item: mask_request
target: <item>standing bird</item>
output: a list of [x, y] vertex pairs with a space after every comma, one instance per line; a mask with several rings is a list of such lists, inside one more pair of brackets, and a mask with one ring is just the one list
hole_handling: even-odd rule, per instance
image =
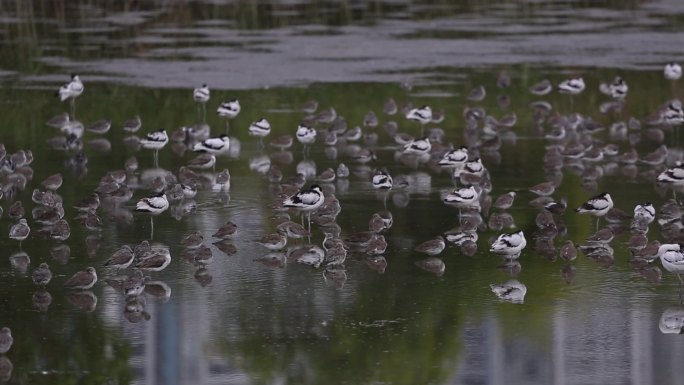
[[575, 210], [576, 212], [581, 213], [587, 213], [597, 217], [597, 231], [598, 229], [599, 221], [601, 217], [607, 214], [609, 210], [613, 207], [613, 202], [611, 196], [605, 192], [588, 200]]
[[585, 83], [582, 77], [573, 77], [575, 78], [568, 79], [562, 82], [558, 86], [558, 88], [561, 93], [568, 94], [570, 95], [570, 98], [571, 110], [573, 106], [573, 99], [572, 97], [577, 95], [581, 93], [586, 88]]
[[309, 146], [315, 142], [317, 134], [317, 132], [314, 128], [304, 125], [300, 124], [296, 131], [296, 137], [299, 142], [303, 144], [304, 148], [303, 152], [306, 156], [308, 153]]
[[227, 135], [223, 134], [222, 136], [209, 138], [195, 144], [192, 151], [201, 152], [207, 152], [215, 155], [228, 153], [230, 149], [230, 139]]
[[509, 259], [515, 259], [519, 257], [521, 252], [526, 247], [526, 239], [522, 230], [515, 233], [502, 234], [491, 244], [490, 251], [500, 255], [502, 255]]
[[229, 101], [221, 103], [217, 109], [217, 114], [221, 117], [226, 118], [226, 134], [229, 134], [230, 124], [230, 120], [234, 119], [238, 115], [241, 110], [240, 102], [236, 99], [234, 99]]
[[664, 75], [667, 80], [675, 81], [680, 79], [682, 75], [682, 67], [677, 63], [673, 62], [665, 65], [664, 70]]
[[33, 271], [32, 276], [33, 283], [37, 286], [41, 287], [45, 287], [49, 283], [52, 278], [52, 274], [47, 263], [41, 263], [38, 268]]
[[419, 108], [415, 108], [410, 110], [406, 115], [406, 119], [416, 121], [421, 125], [421, 136], [425, 135], [424, 134], [424, 129], [425, 125], [426, 125], [432, 121], [432, 109], [426, 105]]
[[95, 269], [92, 267], [87, 267], [86, 269], [78, 272], [73, 275], [65, 284], [66, 287], [70, 289], [81, 290], [88, 290], [92, 288], [98, 279]]
[[308, 229], [311, 230], [310, 216], [311, 212], [319, 208], [324, 203], [324, 195], [319, 185], [312, 185], [310, 189], [307, 190], [303, 190], [288, 198], [283, 203], [283, 207], [292, 208], [302, 212], [302, 222], [303, 220], [303, 214], [307, 212], [308, 222]]
[[19, 241], [21, 247], [21, 242], [27, 238], [30, 233], [30, 228], [25, 218], [21, 218], [18, 223], [11, 226], [9, 233], [9, 238], [15, 240]]
[[250, 125], [249, 130], [249, 136], [255, 136], [259, 137], [259, 148], [263, 147], [263, 138], [269, 135], [271, 131], [271, 126], [269, 122], [265, 118], [261, 118]]
[[158, 152], [168, 143], [169, 139], [168, 135], [165, 129], [161, 129], [159, 130], [153, 131], [146, 134], [146, 136], [141, 139], [140, 143], [143, 148], [150, 149], [154, 150], [154, 167], [158, 167]]
[[680, 275], [682, 273], [684, 273], [684, 255], [682, 252], [680, 244], [662, 244], [658, 249], [658, 255], [664, 268], [668, 271], [672, 273], [676, 274], [680, 282], [680, 284], [684, 284]]
[[71, 77], [71, 81], [61, 86], [57, 92], [57, 96], [58, 96], [61, 102], [70, 99], [71, 111], [71, 115], [75, 117], [75, 98], [81, 95], [84, 90], [84, 86], [78, 75], [74, 74]]
[[202, 86], [193, 90], [193, 100], [200, 105], [202, 113], [202, 120], [204, 121], [206, 118], [206, 104], [210, 98], [210, 91], [209, 87], [204, 83]]
[[137, 202], [135, 211], [137, 211], [150, 213], [151, 225], [151, 239], [153, 235], [153, 217], [160, 214], [169, 208], [169, 203], [165, 193], [163, 192], [159, 194], [152, 197], [147, 198], [143, 198]]

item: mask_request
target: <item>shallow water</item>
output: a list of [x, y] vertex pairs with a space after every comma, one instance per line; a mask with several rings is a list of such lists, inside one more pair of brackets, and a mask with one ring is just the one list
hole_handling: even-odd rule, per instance
[[[33, 175], [25, 190], [3, 200], [2, 230], [11, 227], [6, 211], [16, 199], [32, 210], [31, 191], [47, 176], [60, 171], [66, 178], [60, 192], [72, 230], [67, 260], [53, 257], [49, 251], [57, 243], [40, 237], [33, 220], [31, 237], [20, 246], [31, 258], [26, 272], [11, 265], [9, 256], [21, 250], [17, 242], [4, 238], [0, 242], [8, 258], [0, 261], [0, 322], [12, 328], [15, 344], [7, 355], [13, 365], [10, 383], [292, 383], [460, 384], [465, 383], [666, 383], [681, 375], [681, 336], [662, 333], [660, 318], [682, 310], [677, 278], [656, 264], [648, 272], [629, 267], [628, 229], [611, 241], [615, 259], [601, 264], [581, 254], [571, 265], [575, 274], [569, 285], [560, 270], [572, 271], [563, 261], [543, 257], [535, 247], [536, 215], [528, 188], [546, 179], [541, 162], [547, 142], [533, 124], [529, 86], [546, 77], [556, 84], [573, 72], [583, 73], [588, 89], [573, 100], [555, 92], [543, 98], [559, 113], [579, 112], [605, 125], [651, 115], [665, 100], [681, 95], [681, 85], [673, 87], [662, 76], [662, 63], [683, 58], [677, 45], [684, 6], [675, 1], [536, 4], [500, 2], [455, 6], [438, 2], [419, 4], [380, 1], [362, 5], [300, 2], [217, 5], [209, 2], [182, 2], [131, 9], [124, 5], [106, 9], [89, 3], [31, 3], [8, 11], [0, 22], [3, 84], [0, 99], [3, 122], [0, 138], [10, 152], [29, 147], [34, 152]], [[268, 252], [254, 240], [274, 230], [272, 204], [275, 188], [253, 168], [266, 160], [279, 166], [286, 177], [313, 166], [315, 175], [342, 162], [359, 172], [344, 146], [315, 145], [306, 159], [298, 142], [287, 152], [259, 147], [246, 131], [250, 122], [264, 116], [273, 124], [272, 137], [293, 133], [304, 114], [299, 107], [310, 98], [320, 101], [320, 109], [332, 106], [353, 128], [370, 109], [378, 114], [376, 161], [370, 167], [387, 167], [392, 175], [409, 175], [410, 188], [379, 195], [362, 172], [326, 187], [340, 199], [342, 210], [337, 222], [345, 235], [365, 230], [372, 212], [390, 210], [395, 224], [387, 232], [386, 269], [373, 270], [364, 255], [350, 254], [337, 280], [318, 269], [294, 263], [275, 268], [257, 261]], [[88, 195], [107, 171], [118, 169], [134, 154], [141, 166], [130, 185], [154, 172], [152, 152], [126, 147], [120, 123], [138, 113], [143, 119], [142, 133], [163, 127], [170, 131], [202, 120], [189, 91], [205, 81], [213, 88], [206, 120], [214, 134], [224, 132], [224, 122], [213, 113], [219, 101], [238, 97], [243, 108], [229, 130], [240, 153], [218, 158], [217, 170], [229, 168], [232, 178], [229, 195], [200, 191], [193, 214], [180, 217], [175, 207], [155, 218], [153, 241], [168, 246], [174, 259], [168, 269], [150, 276], [166, 284], [167, 292], [149, 292], [129, 307], [121, 294], [105, 282], [120, 273], [101, 266], [115, 248], [150, 238], [150, 217], [132, 212], [137, 200], [151, 193], [136, 187], [133, 198], [114, 211], [101, 208], [102, 231], [90, 231], [76, 221], [72, 205]], [[449, 174], [429, 165], [402, 163], [383, 125], [394, 120], [401, 130], [418, 136], [420, 128], [399, 116], [382, 114], [383, 103], [392, 96], [398, 103], [427, 104], [446, 113], [444, 142], [465, 144], [464, 106], [480, 106], [496, 117], [515, 111], [519, 123], [503, 134], [499, 151], [480, 151], [493, 183], [492, 198], [511, 190], [520, 191], [509, 213], [529, 238], [516, 279], [528, 286], [522, 305], [499, 301], [488, 286], [513, 279], [500, 267], [503, 261], [486, 250], [500, 231], [482, 228], [474, 257], [451, 245], [439, 256], [446, 268], [437, 276], [416, 266], [426, 257], [413, 251], [415, 246], [459, 225], [459, 211], [440, 202], [454, 186]], [[569, 210], [562, 218], [568, 232], [553, 239], [558, 248], [565, 238], [581, 244], [596, 229], [593, 219], [570, 211], [600, 191], [612, 192], [616, 206], [629, 213], [638, 202], [652, 201], [658, 209], [671, 195], [653, 186], [653, 168], [640, 165], [636, 173], [605, 160], [597, 165], [604, 174], [593, 185], [566, 168], [554, 198], [567, 197]], [[76, 102], [76, 117], [86, 125], [103, 118], [113, 119], [112, 131], [103, 136], [87, 133], [82, 137], [87, 165], [74, 164], [74, 152], [51, 149], [45, 141], [61, 134], [43, 122], [70, 108], [55, 101], [52, 92], [73, 72], [80, 73], [87, 90]], [[228, 256], [213, 245], [214, 261], [205, 270], [185, 261], [179, 239], [191, 231], [202, 231], [209, 246], [214, 231], [229, 218], [239, 226], [239, 235], [231, 243], [238, 252]], [[599, 105], [608, 100], [598, 92], [598, 82], [611, 80], [618, 73], [626, 79], [631, 90], [620, 115], [600, 113]], [[31, 303], [35, 290], [29, 273], [42, 262], [48, 262], [55, 276], [47, 289], [53, 301], [44, 313]], [[642, 130], [635, 146], [642, 155], [665, 143], [671, 148], [670, 163], [683, 155], [676, 134]], [[69, 275], [88, 266], [96, 267], [100, 280], [90, 294], [71, 293], [62, 287]], [[175, 173], [195, 154], [171, 142], [159, 154], [159, 167]], [[628, 140], [605, 130], [594, 137], [628, 150]], [[468, 102], [465, 96], [479, 84], [489, 91], [483, 102]], [[511, 74], [512, 86], [501, 91], [494, 83], [501, 69]], [[647, 237], [663, 240], [659, 227], [653, 222]], [[311, 242], [322, 243], [322, 230], [315, 225]]]

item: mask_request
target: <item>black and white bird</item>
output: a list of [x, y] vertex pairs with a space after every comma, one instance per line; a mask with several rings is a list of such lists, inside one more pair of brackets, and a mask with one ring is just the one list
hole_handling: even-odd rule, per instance
[[307, 153], [310, 145], [316, 141], [317, 132], [314, 128], [306, 126], [307, 125], [300, 124], [297, 129], [295, 134], [296, 138], [299, 142], [303, 144], [304, 148], [304, 152]]
[[678, 164], [673, 167], [667, 169], [660, 173], [656, 179], [658, 182], [672, 185], [678, 187], [684, 186], [684, 164]]
[[646, 223], [646, 224], [650, 224], [655, 218], [656, 213], [654, 205], [649, 202], [645, 202], [647, 203], [637, 204], [634, 209], [634, 215], [633, 217], [634, 221], [642, 221]]
[[581, 213], [586, 213], [597, 217], [597, 230], [598, 228], [598, 222], [602, 216], [606, 215], [613, 206], [613, 201], [609, 193], [604, 192], [597, 196], [593, 197], [588, 200], [575, 210], [576, 212]]
[[662, 118], [663, 122], [669, 125], [678, 125], [684, 123], [684, 109], [682, 108], [682, 104], [680, 100], [675, 99], [669, 102], [662, 111]]
[[680, 274], [684, 273], [684, 255], [682, 252], [680, 244], [662, 244], [658, 249], [658, 255], [664, 268], [668, 271], [677, 275], [681, 283], [683, 284]]
[[426, 154], [430, 152], [432, 148], [430, 140], [427, 138], [422, 138], [416, 139], [408, 143], [404, 147], [404, 154], [409, 154], [422, 155]]
[[198, 103], [204, 104], [208, 102], [210, 98], [210, 91], [209, 87], [205, 84], [202, 85], [202, 86], [193, 90], [193, 100]]
[[494, 253], [505, 256], [510, 259], [515, 259], [519, 257], [521, 252], [525, 247], [527, 243], [523, 232], [522, 230], [515, 233], [502, 234], [491, 244], [490, 251]]
[[454, 177], [460, 177], [461, 174], [466, 173], [475, 175], [480, 176], [484, 175], [486, 169], [483, 164], [481, 158], [476, 158], [465, 163], [462, 169], [454, 169]]
[[575, 77], [562, 81], [558, 86], [560, 92], [572, 95], [577, 95], [582, 92], [586, 88], [585, 83], [582, 77]]
[[393, 180], [389, 172], [385, 169], [380, 169], [375, 172], [372, 178], [372, 186], [376, 189], [382, 189], [387, 190], [393, 188]]
[[159, 150], [163, 148], [169, 141], [169, 137], [166, 132], [164, 128], [158, 130], [147, 133], [140, 141], [140, 145], [147, 149], [154, 150]]
[[321, 207], [324, 201], [324, 195], [320, 186], [316, 185], [312, 185], [309, 189], [303, 190], [285, 199], [283, 203], [283, 207], [295, 209], [302, 212], [302, 214], [306, 212], [309, 220], [309, 230], [310, 228], [310, 216], [311, 212]]
[[147, 198], [143, 198], [138, 201], [136, 205], [136, 211], [145, 212], [155, 215], [160, 214], [169, 208], [169, 203], [165, 193], [161, 193], [155, 196]]
[[446, 196], [443, 201], [449, 204], [454, 204], [460, 208], [464, 208], [468, 207], [477, 208], [480, 206], [479, 201], [480, 193], [472, 186], [461, 188], [455, 189]]
[[61, 86], [57, 92], [57, 95], [62, 102], [68, 99], [74, 100], [74, 99], [82, 94], [84, 90], [84, 86], [78, 75], [75, 74], [71, 76], [71, 81]]
[[229, 101], [221, 103], [217, 109], [217, 114], [221, 117], [227, 118], [228, 119], [232, 119], [236, 117], [241, 110], [240, 102], [236, 99], [234, 99]]
[[619, 76], [616, 76], [612, 83], [601, 83], [599, 87], [599, 91], [604, 94], [614, 99], [623, 99], [626, 97], [628, 90], [627, 84], [624, 79]]
[[422, 125], [426, 125], [432, 121], [432, 110], [429, 106], [425, 105], [419, 108], [412, 108], [406, 115], [407, 120], [413, 120], [418, 122]]
[[154, 166], [156, 167], [158, 164], [158, 151], [164, 147], [169, 141], [169, 138], [165, 129], [161, 129], [147, 133], [141, 140], [140, 138], [140, 143], [143, 148], [154, 150]]
[[151, 220], [151, 233], [153, 236], [153, 220], [154, 216], [161, 214], [169, 208], [169, 202], [165, 193], [163, 192], [159, 194], [152, 197], [147, 198], [143, 198], [137, 202], [135, 210], [139, 212], [145, 212], [151, 214], [150, 218]]
[[451, 150], [445, 153], [442, 158], [438, 163], [441, 167], [453, 169], [461, 169], [468, 160], [469, 152], [467, 147], [462, 147], [460, 148]]
[[224, 134], [218, 137], [209, 138], [195, 144], [193, 150], [197, 152], [207, 152], [213, 154], [223, 154], [227, 153], [230, 149], [230, 140], [229, 136]]
[[527, 289], [525, 285], [516, 280], [511, 280], [503, 284], [496, 285], [492, 284], [490, 287], [492, 291], [499, 299], [514, 303], [523, 303], [526, 293]]
[[269, 135], [271, 131], [271, 126], [269, 122], [265, 118], [261, 118], [250, 125], [249, 130], [249, 136], [255, 136], [259, 137], [260, 144], [263, 144], [263, 138]]
[[682, 74], [682, 67], [677, 63], [673, 62], [665, 65], [664, 70], [664, 75], [667, 80], [677, 80], [681, 78]]

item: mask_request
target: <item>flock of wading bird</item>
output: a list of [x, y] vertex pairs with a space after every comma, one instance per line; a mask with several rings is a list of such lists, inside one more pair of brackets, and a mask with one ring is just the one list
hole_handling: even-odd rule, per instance
[[[272, 222], [276, 231], [255, 241], [269, 251], [257, 260], [269, 266], [282, 266], [292, 261], [322, 269], [326, 283], [341, 288], [346, 280], [345, 261], [349, 252], [382, 274], [387, 266], [387, 241], [383, 234], [393, 226], [392, 214], [386, 209], [386, 200], [391, 191], [395, 206], [407, 206], [414, 181], [409, 172], [421, 167], [437, 175], [446, 171], [456, 187], [443, 195], [443, 202], [458, 209], [458, 226], [414, 247], [416, 252], [427, 256], [415, 265], [439, 276], [445, 272], [445, 263], [438, 257], [450, 243], [468, 257], [477, 253], [479, 232], [516, 228], [510, 209], [519, 191], [508, 191], [492, 199], [493, 184], [485, 164], [501, 162], [499, 150], [508, 138], [514, 138], [517, 119], [515, 111], [496, 118], [476, 104], [487, 97], [486, 89], [479, 85], [466, 96], [475, 106], [465, 107], [462, 145], [446, 142], [444, 130], [436, 127], [447, 115], [426, 105], [415, 109], [409, 102], [400, 107], [392, 98], [383, 103], [384, 129], [392, 145], [380, 147], [379, 116], [371, 110], [364, 116], [362, 124], [352, 127], [331, 107], [319, 110], [317, 101], [307, 101], [300, 109], [305, 114], [293, 135], [285, 134], [263, 143], [271, 133], [271, 125], [265, 117], [250, 124], [248, 133], [258, 138], [260, 154], [267, 145], [275, 151], [250, 159], [250, 168], [267, 179], [275, 193]], [[684, 123], [684, 114], [680, 100], [666, 100], [651, 116], [618, 120], [607, 127], [576, 111], [568, 114], [553, 113], [551, 104], [542, 99], [531, 104], [534, 132], [548, 142], [542, 163], [546, 180], [528, 189], [535, 197], [529, 204], [539, 209], [534, 235], [519, 231], [498, 235], [488, 250], [504, 258], [501, 267], [515, 277], [521, 269], [518, 259], [532, 236], [536, 253], [554, 261], [558, 257], [568, 262], [562, 270], [563, 278], [570, 283], [576, 274], [572, 262], [579, 251], [608, 266], [614, 259], [611, 240], [629, 222], [631, 266], [650, 280], [660, 281], [661, 270], [652, 262], [659, 258], [664, 268], [679, 278], [684, 269], [682, 208], [674, 193], [684, 187], [682, 152], [662, 144], [666, 133]], [[158, 153], [171, 141], [173, 151], [182, 156], [188, 149], [197, 153], [176, 174], [155, 167], [156, 172], [140, 174], [135, 156], [128, 159], [121, 169], [106, 172], [94, 192], [81, 201], [65, 204], [58, 191], [63, 181], [62, 174], [49, 175], [32, 194], [34, 223], [42, 226], [36, 233], [55, 242], [49, 251], [55, 261], [68, 262], [70, 225], [64, 217], [65, 207], [76, 209], [76, 220], [96, 236], [86, 237], [87, 254], [96, 256], [100, 241], [101, 215], [130, 224], [135, 218], [126, 206], [138, 188], [149, 192], [135, 203], [135, 211], [149, 214], [151, 238], [155, 235], [153, 218], [169, 209], [177, 219], [193, 214], [197, 206], [194, 199], [200, 189], [212, 190], [227, 201], [232, 179], [227, 168], [215, 173], [218, 160], [223, 156], [239, 157], [240, 142], [227, 134], [230, 123], [242, 110], [238, 99], [221, 102], [216, 113], [226, 120], [226, 133], [213, 137], [207, 124], [179, 128], [168, 135], [165, 129], [151, 131], [140, 137], [135, 134], [144, 124], [138, 115], [116, 127], [128, 133], [124, 141], [129, 148], [154, 150], [154, 167], [158, 166]], [[574, 210], [597, 217], [597, 232], [579, 245], [571, 240], [554, 240], [567, 234], [562, 220], [567, 206], [566, 200], [552, 198], [566, 169], [581, 175], [585, 190], [597, 190], [597, 181], [618, 165], [627, 176], [645, 175], [661, 193], [671, 187], [674, 197], [657, 208], [650, 202], [637, 203], [631, 215], [615, 207], [610, 192], [599, 193]], [[172, 292], [167, 284], [144, 274], [163, 270], [173, 261], [168, 247], [145, 240], [135, 245], [122, 245], [101, 265], [113, 273], [107, 283], [124, 293], [127, 302], [123, 313], [132, 322], [148, 319], [143, 293], [167, 300]], [[59, 129], [61, 134], [47, 141], [49, 146], [69, 154], [67, 165], [74, 174], [86, 174], [87, 156], [83, 150], [83, 136], [86, 131], [97, 137], [88, 142], [90, 148], [107, 152], [112, 146], [103, 136], [114, 126], [107, 118], [86, 126], [75, 118], [76, 100], [85, 90], [78, 74], [56, 92], [61, 101], [70, 101], [71, 111], [51, 118], [46, 125]], [[0, 171], [4, 180], [0, 193], [14, 201], [7, 210], [10, 238], [22, 242], [32, 234], [20, 196], [33, 176], [31, 149], [10, 153], [0, 144]], [[334, 192], [352, 176], [369, 182], [385, 200], [384, 210], [371, 214], [367, 231], [346, 234], [335, 221], [342, 208]], [[212, 281], [207, 268], [216, 253], [206, 242], [209, 234], [194, 232], [182, 237], [183, 259], [197, 266], [196, 278], [204, 285]], [[98, 298], [90, 291], [99, 279], [95, 267], [86, 267], [62, 283], [70, 290], [69, 300], [82, 309], [94, 310]], [[327, 157], [337, 160], [339, 151], [352, 168], [342, 162], [317, 174], [314, 163], [301, 162], [297, 174], [286, 176], [276, 163], [291, 164], [294, 141], [301, 143], [305, 160], [312, 146], [322, 146]], [[599, 110], [619, 117], [629, 90], [626, 80], [617, 76], [613, 81], [600, 84], [599, 89], [606, 97]], [[582, 77], [572, 77], [555, 86], [547, 79], [529, 87], [529, 93], [541, 97], [555, 90], [577, 98], [587, 87]], [[47, 310], [52, 299], [46, 288], [53, 278], [48, 263], [42, 262], [31, 274], [37, 288], [32, 301], [39, 310]], [[232, 242], [239, 228], [230, 220], [211, 234], [215, 248], [229, 256], [237, 252]], [[490, 288], [502, 300], [522, 304], [527, 287], [514, 279]], [[397, 167], [407, 169], [407, 174], [391, 176], [386, 166], [378, 164], [376, 151], [392, 148]], [[203, 119], [211, 91], [205, 84], [192, 92]], [[9, 257], [13, 267], [24, 274], [31, 260], [22, 250]], [[419, 125], [420, 137], [399, 131], [398, 115]], [[665, 66], [664, 77], [674, 83], [681, 78], [681, 67], [673, 62]], [[651, 153], [641, 154], [634, 147], [645, 136], [659, 145]], [[12, 343], [11, 331], [6, 327], [0, 331], [0, 354], [8, 351]], [[648, 240], [647, 230], [656, 217], [663, 240]], [[510, 87], [512, 78], [503, 70], [495, 82], [501, 90]], [[309, 243], [315, 230], [323, 233], [322, 245]], [[503, 94], [496, 101], [505, 110], [511, 101]], [[302, 214], [300, 224], [290, 219], [292, 213]], [[288, 246], [288, 239], [308, 241]], [[115, 275], [132, 267], [127, 276]], [[599, 229], [601, 217], [608, 225]]]

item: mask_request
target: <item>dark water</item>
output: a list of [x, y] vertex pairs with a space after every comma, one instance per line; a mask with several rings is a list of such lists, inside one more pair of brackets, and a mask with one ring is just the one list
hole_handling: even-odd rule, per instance
[[[25, 189], [3, 199], [2, 231], [9, 231], [8, 207], [16, 200], [23, 201], [33, 231], [20, 248], [31, 257], [26, 271], [12, 266], [9, 257], [21, 250], [16, 241], [0, 240], [7, 258], [0, 262], [0, 324], [11, 327], [15, 342], [7, 356], [14, 366], [9, 383], [147, 383], [344, 384], [617, 383], [668, 383], [681, 375], [682, 337], [661, 332], [661, 318], [682, 311], [677, 278], [655, 264], [648, 272], [629, 265], [628, 230], [613, 239], [614, 261], [598, 263], [582, 254], [571, 265], [545, 257], [535, 248], [536, 214], [528, 188], [546, 179], [541, 162], [547, 142], [534, 126], [529, 86], [547, 77], [555, 84], [574, 73], [583, 74], [588, 90], [572, 100], [555, 92], [544, 98], [558, 114], [577, 112], [607, 126], [633, 117], [642, 120], [682, 89], [662, 78], [663, 63], [683, 59], [679, 44], [684, 6], [677, 1], [520, 3], [516, 2], [411, 3], [378, 1], [369, 3], [239, 2], [223, 5], [199, 2], [100, 5], [87, 2], [33, 2], [2, 5], [0, 63], [3, 85], [0, 91], [1, 140], [10, 152], [28, 148], [34, 152], [33, 174]], [[311, 98], [320, 101], [319, 110], [332, 106], [353, 128], [371, 109], [379, 116], [378, 144], [372, 145], [379, 159], [370, 165], [409, 176], [409, 188], [390, 192], [386, 201], [360, 173], [331, 185], [343, 208], [337, 222], [345, 235], [364, 230], [373, 211], [392, 212], [394, 225], [387, 233], [386, 269], [371, 270], [366, 256], [350, 253], [345, 264], [345, 277], [334, 280], [322, 270], [294, 263], [275, 268], [255, 261], [267, 253], [254, 239], [274, 231], [272, 204], [275, 189], [254, 167], [267, 159], [288, 177], [304, 169], [319, 172], [343, 162], [358, 171], [345, 146], [314, 145], [306, 159], [298, 143], [288, 152], [259, 148], [246, 129], [258, 117], [266, 117], [274, 127], [270, 138], [293, 133], [304, 115], [299, 106]], [[132, 187], [154, 173], [152, 152], [128, 147], [120, 124], [137, 113], [143, 118], [141, 133], [164, 127], [169, 131], [201, 121], [190, 90], [204, 82], [213, 87], [206, 120], [214, 135], [224, 131], [224, 121], [213, 114], [220, 100], [239, 98], [243, 109], [229, 131], [240, 151], [218, 159], [217, 169], [229, 168], [232, 178], [229, 195], [200, 190], [193, 214], [181, 217], [175, 207], [155, 218], [153, 241], [169, 247], [174, 260], [165, 271], [149, 274], [169, 288], [165, 296], [143, 295], [133, 313], [121, 294], [105, 282], [119, 274], [101, 265], [122, 244], [136, 244], [150, 237], [149, 216], [132, 212], [136, 201], [151, 194], [141, 186], [117, 211], [101, 209], [102, 231], [90, 231], [76, 221], [72, 205], [92, 192], [105, 172], [121, 168], [132, 154], [140, 161], [140, 171], [128, 180]], [[418, 136], [419, 128], [399, 115], [389, 116], [381, 111], [390, 96], [399, 104], [428, 105], [445, 112], [444, 141], [459, 146], [466, 142], [463, 107], [483, 106], [495, 118], [515, 111], [519, 122], [503, 136], [498, 151], [481, 151], [493, 183], [492, 198], [511, 190], [519, 191], [515, 205], [508, 211], [529, 239], [515, 278], [527, 286], [524, 304], [501, 302], [488, 287], [513, 278], [500, 268], [503, 261], [486, 250], [501, 230], [481, 229], [477, 253], [471, 257], [451, 245], [439, 256], [446, 269], [437, 276], [416, 266], [426, 257], [413, 251], [415, 246], [459, 225], [459, 211], [440, 202], [454, 186], [449, 174], [427, 164], [414, 165], [398, 162], [397, 147], [382, 125], [394, 120], [401, 130]], [[571, 209], [599, 191], [610, 191], [617, 207], [629, 213], [638, 202], [651, 201], [659, 208], [671, 195], [653, 186], [655, 168], [639, 165], [636, 173], [608, 160], [584, 168], [601, 168], [602, 176], [593, 184], [566, 168], [554, 198], [567, 197]], [[47, 119], [70, 108], [54, 99], [53, 91], [74, 72], [80, 73], [87, 90], [76, 102], [76, 117], [86, 125], [103, 118], [112, 118], [113, 129], [104, 136], [87, 133], [82, 137], [87, 165], [74, 165], [75, 152], [52, 150], [46, 142], [60, 132], [43, 124]], [[31, 192], [46, 176], [62, 171], [65, 181], [60, 191], [71, 228], [68, 259], [55, 258], [50, 251], [57, 243], [38, 236], [39, 224], [30, 220]], [[227, 255], [213, 245], [214, 261], [205, 270], [185, 261], [179, 239], [191, 231], [202, 231], [209, 246], [213, 232], [229, 218], [239, 226], [239, 235], [232, 242], [238, 253]], [[629, 83], [630, 91], [621, 114], [601, 113], [599, 106], [606, 101], [597, 86], [619, 74]], [[664, 143], [670, 147], [669, 163], [683, 156], [676, 133], [642, 130], [634, 146], [644, 155]], [[42, 262], [48, 262], [55, 276], [47, 289], [53, 301], [45, 312], [31, 304], [35, 290], [29, 273]], [[594, 219], [568, 212], [561, 218], [568, 231], [553, 240], [557, 248], [566, 238], [580, 244], [595, 231]], [[96, 266], [100, 280], [88, 296], [63, 289], [67, 277], [87, 266]], [[176, 173], [194, 154], [171, 142], [159, 154], [159, 167]], [[625, 151], [631, 147], [628, 139], [605, 130], [594, 136]], [[484, 101], [476, 103], [465, 98], [479, 84], [489, 91]], [[504, 69], [512, 76], [511, 88], [497, 89], [496, 77]], [[653, 222], [647, 238], [663, 240], [659, 227]], [[314, 225], [312, 243], [322, 243], [324, 233]], [[568, 284], [561, 271], [574, 269], [574, 277]]]

